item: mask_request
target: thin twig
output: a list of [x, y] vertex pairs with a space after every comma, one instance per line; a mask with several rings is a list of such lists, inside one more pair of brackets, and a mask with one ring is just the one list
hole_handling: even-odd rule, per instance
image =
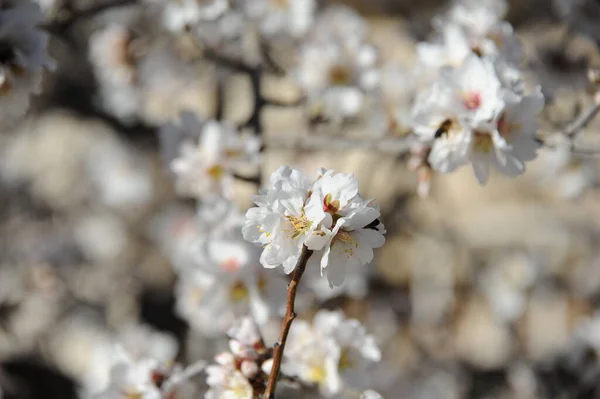
[[572, 139], [594, 119], [600, 111], [600, 101], [595, 101], [594, 104], [584, 111], [572, 122], [565, 128], [564, 133], [568, 138]]
[[292, 323], [296, 316], [294, 308], [295, 304], [296, 290], [304, 272], [308, 261], [313, 252], [303, 245], [300, 257], [293, 273], [292, 279], [288, 286], [288, 290], [286, 312], [283, 322], [279, 339], [274, 346], [274, 350], [273, 363], [267, 384], [264, 396], [265, 399], [274, 399], [276, 386], [278, 378], [285, 346]]
[[401, 138], [361, 139], [356, 139], [341, 137], [333, 137], [329, 135], [303, 135], [293, 136], [283, 135], [280, 137], [270, 137], [266, 140], [267, 148], [306, 150], [345, 151], [355, 149], [368, 150], [372, 150], [395, 155], [401, 155], [410, 152], [412, 146], [417, 142], [413, 137]]
[[235, 173], [234, 175], [233, 175], [235, 179], [246, 182], [255, 184], [260, 185], [260, 176], [246, 176]]

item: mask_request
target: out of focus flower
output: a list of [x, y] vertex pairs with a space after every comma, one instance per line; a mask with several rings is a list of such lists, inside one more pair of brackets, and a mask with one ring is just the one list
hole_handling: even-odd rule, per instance
[[229, 331], [230, 341], [230, 352], [222, 352], [215, 357], [216, 364], [206, 367], [207, 383], [210, 388], [205, 395], [205, 399], [220, 399], [224, 398], [235, 399], [253, 399], [263, 391], [267, 378], [267, 372], [263, 370], [270, 361], [270, 355], [263, 342], [257, 327], [250, 318], [242, 318], [236, 322]]
[[132, 120], [138, 113], [141, 101], [138, 91], [136, 70], [137, 58], [134, 52], [134, 36], [132, 31], [123, 25], [113, 24], [93, 33], [89, 41], [89, 57], [99, 83], [100, 99], [104, 108], [124, 120]]
[[375, 391], [371, 390], [366, 390], [368, 391], [365, 391], [361, 394], [360, 399], [383, 399], [383, 398], [380, 394]]
[[23, 0], [19, 1], [4, 2], [0, 11], [0, 122], [7, 123], [23, 115], [28, 109], [30, 95], [39, 93], [41, 89], [42, 74], [44, 70], [53, 69], [54, 62], [47, 53], [48, 35], [42, 30], [37, 27], [42, 21], [43, 16], [37, 4], [30, 1]]
[[213, 21], [224, 15], [229, 9], [229, 0], [210, 0], [206, 1], [190, 0], [168, 0], [162, 2], [163, 23], [170, 31], [179, 32], [191, 29], [195, 26], [204, 22]]
[[541, 151], [539, 171], [538, 173], [541, 178], [540, 183], [546, 186], [556, 194], [557, 196], [570, 199], [575, 198], [583, 194], [586, 189], [592, 187], [595, 183], [597, 178], [596, 163], [593, 157], [578, 154], [571, 151], [570, 144], [565, 141], [556, 144], [555, 148], [545, 148]]
[[308, 97], [313, 113], [338, 121], [351, 117], [355, 117], [363, 108], [366, 98], [366, 94], [376, 88], [379, 79], [376, 66], [377, 52], [373, 46], [366, 44], [358, 44], [352, 47], [348, 47], [336, 41], [327, 42], [309, 42], [301, 49], [300, 62], [297, 71], [297, 81]]
[[235, 211], [225, 219], [218, 222], [209, 233], [195, 244], [194, 259], [194, 267], [183, 271], [178, 285], [177, 308], [180, 314], [187, 319], [194, 328], [208, 335], [219, 334], [227, 330], [237, 318], [249, 314], [260, 324], [266, 323], [284, 304], [286, 281], [275, 273], [266, 273], [259, 265], [260, 250], [243, 239], [240, 233], [244, 218]]
[[180, 366], [162, 362], [154, 358], [146, 357], [135, 359], [121, 347], [117, 347], [114, 354], [112, 366], [110, 383], [106, 390], [92, 397], [99, 399], [119, 399], [124, 396], [147, 399], [163, 399], [171, 397], [179, 397], [187, 399], [193, 398], [195, 393], [195, 386], [188, 380], [194, 375], [201, 371], [203, 367], [202, 363], [194, 364], [183, 370]]
[[308, 31], [313, 21], [317, 1], [311, 0], [247, 0], [245, 5], [248, 15], [252, 18], [258, 20], [260, 30], [266, 37], [275, 38], [279, 35], [288, 35], [294, 38], [299, 38], [305, 35]]
[[368, 335], [358, 321], [353, 319], [345, 319], [341, 312], [336, 312], [321, 310], [315, 316], [312, 324], [301, 320], [296, 321], [292, 327], [284, 355], [285, 362], [282, 370], [286, 373], [295, 376], [305, 383], [318, 385], [320, 393], [327, 397], [332, 397], [340, 393], [343, 387], [359, 388], [365, 383], [366, 369], [369, 365], [380, 360], [381, 354], [372, 337]]
[[180, 156], [171, 162], [171, 168], [177, 177], [177, 188], [180, 194], [187, 195], [198, 198], [208, 198], [216, 196], [230, 197], [232, 193], [233, 173], [240, 166], [257, 163], [258, 159], [259, 141], [253, 136], [240, 134], [232, 125], [211, 120], [202, 122], [192, 112], [184, 112], [177, 123], [168, 124], [163, 127], [160, 134], [165, 136], [178, 134], [181, 130], [188, 132], [188, 137], [198, 137], [196, 144], [189, 141], [181, 143], [181, 149]]

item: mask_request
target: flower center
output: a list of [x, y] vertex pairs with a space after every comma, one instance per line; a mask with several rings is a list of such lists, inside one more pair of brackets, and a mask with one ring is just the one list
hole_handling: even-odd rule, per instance
[[332, 196], [331, 194], [327, 194], [324, 199], [323, 206], [323, 211], [332, 214], [336, 214], [339, 210], [340, 205], [340, 201], [336, 200], [332, 201]]
[[481, 105], [482, 101], [481, 94], [477, 92], [468, 92], [463, 95], [463, 103], [465, 107], [469, 110], [474, 110], [478, 109]]
[[304, 215], [298, 217], [293, 215], [289, 215], [285, 217], [288, 220], [290, 228], [288, 231], [292, 234], [292, 239], [298, 238], [299, 236], [307, 234], [311, 227], [313, 223]]
[[220, 180], [223, 176], [225, 172], [223, 166], [219, 165], [215, 165], [207, 169], [207, 173], [212, 179], [216, 180]]
[[351, 71], [346, 66], [340, 65], [335, 65], [329, 69], [329, 81], [331, 85], [336, 86], [341, 86], [349, 84], [351, 80]]
[[359, 243], [355, 241], [353, 237], [347, 232], [341, 229], [335, 236], [333, 240], [332, 245], [338, 244], [343, 245], [343, 253], [349, 258], [353, 257], [355, 249], [359, 248]]
[[474, 142], [473, 146], [475, 150], [480, 151], [485, 153], [489, 153], [493, 146], [492, 136], [488, 132], [475, 131], [474, 134]]
[[309, 379], [316, 382], [320, 384], [324, 383], [327, 377], [327, 372], [323, 366], [322, 365], [318, 365], [311, 368], [310, 373], [310, 377]]
[[355, 365], [354, 364], [353, 360], [352, 360], [348, 349], [343, 349], [341, 353], [341, 354], [338, 365], [339, 370], [346, 370], [351, 368]]
[[231, 286], [230, 291], [230, 297], [233, 302], [242, 302], [247, 300], [249, 296], [249, 294], [248, 290], [246, 286], [242, 281], [238, 280]]

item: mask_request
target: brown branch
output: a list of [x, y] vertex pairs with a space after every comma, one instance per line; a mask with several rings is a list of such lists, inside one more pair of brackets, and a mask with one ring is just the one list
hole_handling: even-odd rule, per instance
[[297, 287], [305, 270], [307, 262], [313, 252], [303, 245], [301, 254], [292, 276], [292, 279], [288, 286], [286, 313], [282, 325], [279, 339], [274, 345], [274, 350], [273, 363], [267, 384], [264, 396], [265, 399], [274, 399], [276, 386], [278, 378], [285, 346], [292, 323], [296, 316], [294, 308]]
[[564, 133], [568, 138], [572, 139], [595, 118], [600, 111], [600, 101], [595, 101], [594, 104], [584, 111], [572, 122], [565, 128]]

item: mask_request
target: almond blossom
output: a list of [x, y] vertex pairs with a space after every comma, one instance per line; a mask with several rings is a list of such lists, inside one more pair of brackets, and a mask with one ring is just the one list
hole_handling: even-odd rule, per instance
[[38, 4], [24, 0], [15, 2], [9, 2], [0, 9], [0, 110], [0, 121], [10, 123], [25, 113], [29, 106], [29, 99], [31, 94], [37, 94], [41, 91], [42, 71], [53, 69], [55, 64], [47, 53], [48, 41], [48, 34], [37, 27], [44, 20]]
[[250, 18], [258, 20], [259, 28], [262, 34], [270, 38], [275, 38], [279, 35], [283, 34], [295, 38], [299, 38], [303, 36], [307, 33], [313, 22], [315, 9], [317, 4], [315, 0], [249, 0], [245, 2], [246, 11]]
[[357, 320], [345, 318], [341, 312], [321, 310], [315, 316], [312, 323], [300, 320], [294, 323], [290, 332], [289, 342], [284, 356], [285, 360], [283, 371], [298, 378], [305, 383], [318, 385], [320, 393], [326, 397], [333, 397], [341, 392], [343, 387], [358, 387], [365, 384], [366, 369], [371, 364], [380, 360], [381, 354], [372, 336], [367, 335], [364, 329]]
[[242, 231], [246, 240], [263, 245], [264, 249], [261, 255], [260, 262], [265, 268], [274, 268], [281, 265], [285, 273], [290, 273], [294, 269], [305, 244], [309, 249], [319, 249], [323, 247], [323, 233], [319, 229], [321, 222], [326, 216], [318, 199], [310, 195], [311, 183], [300, 171], [283, 166], [272, 174], [270, 181], [272, 187], [262, 192], [253, 199], [257, 207], [251, 208], [246, 212], [246, 221]]
[[193, 328], [209, 336], [217, 335], [227, 330], [238, 317], [250, 314], [261, 326], [279, 312], [284, 302], [286, 281], [276, 273], [268, 273], [259, 266], [260, 250], [242, 238], [241, 229], [244, 219], [239, 213], [233, 211], [225, 218], [215, 223], [218, 227], [213, 227], [205, 236], [196, 242], [193, 257], [193, 265], [183, 270], [177, 286], [178, 297], [177, 302], [177, 312], [190, 322]]
[[230, 351], [218, 353], [215, 357], [216, 364], [206, 367], [207, 383], [210, 388], [205, 395], [205, 399], [219, 399], [223, 398], [236, 399], [252, 399], [264, 391], [270, 360], [270, 356], [256, 325], [250, 318], [241, 318], [228, 330]]
[[217, 196], [223, 196], [228, 197], [232, 195], [233, 174], [239, 166], [255, 164], [258, 160], [259, 141], [255, 137], [239, 133], [231, 124], [218, 122], [211, 120], [201, 122], [192, 112], [183, 112], [176, 123], [165, 125], [159, 133], [163, 136], [181, 136], [185, 138], [181, 144], [180, 155], [171, 162], [171, 168], [177, 177], [177, 188], [180, 194], [200, 198], [209, 198]]
[[378, 219], [380, 215], [378, 209], [370, 205], [370, 201], [365, 201], [358, 195], [358, 180], [352, 175], [321, 169], [317, 181], [312, 183], [298, 171], [285, 166], [277, 170], [271, 177], [271, 188], [255, 198], [255, 202], [258, 206], [248, 210], [243, 230], [244, 238], [264, 246], [260, 261], [264, 267], [273, 268], [282, 265], [285, 272], [290, 273], [295, 267], [304, 246], [311, 250], [318, 251], [314, 256], [321, 258], [320, 266], [323, 274], [327, 274], [330, 287], [339, 286], [344, 280], [347, 268], [354, 269], [356, 264], [363, 265], [369, 263], [373, 258], [373, 249], [383, 245], [385, 229]]

